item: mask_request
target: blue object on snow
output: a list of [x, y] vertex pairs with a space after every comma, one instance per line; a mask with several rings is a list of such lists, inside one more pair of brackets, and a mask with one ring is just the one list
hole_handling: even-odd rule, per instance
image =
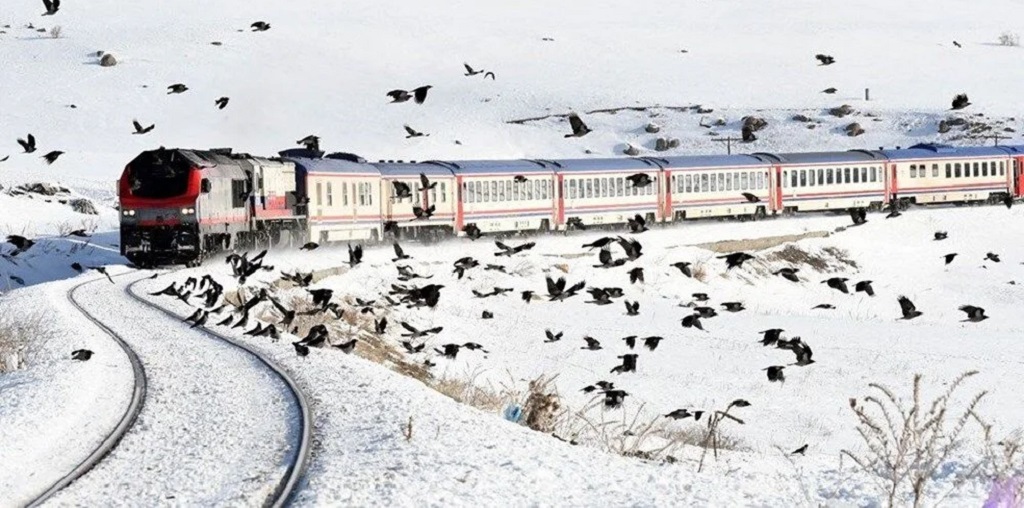
[[510, 422], [517, 423], [521, 420], [522, 416], [522, 409], [519, 405], [515, 404], [511, 404], [505, 408], [504, 413], [504, 418]]

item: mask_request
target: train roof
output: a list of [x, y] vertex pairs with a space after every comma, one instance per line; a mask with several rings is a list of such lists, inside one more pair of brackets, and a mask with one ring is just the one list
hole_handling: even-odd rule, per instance
[[407, 162], [378, 162], [372, 164], [379, 172], [382, 177], [390, 177], [394, 178], [409, 177], [418, 177], [421, 173], [427, 176], [444, 177], [452, 177], [454, 167], [451, 162], [439, 161], [422, 161], [418, 162], [411, 161]]
[[376, 167], [370, 164], [362, 164], [348, 160], [332, 158], [327, 158], [313, 157], [314, 153], [308, 151], [300, 150], [280, 152], [283, 159], [292, 162], [302, 171], [309, 173], [328, 173], [362, 175], [371, 174], [379, 174]]
[[552, 174], [557, 168], [556, 162], [548, 160], [538, 160], [520, 159], [518, 160], [481, 160], [451, 161], [450, 164], [454, 165], [453, 172], [457, 174], [475, 175], [486, 174], [498, 174], [502, 173], [513, 174]]
[[1001, 145], [996, 148], [1002, 149], [1006, 153], [1012, 155], [1024, 155], [1024, 145]]
[[812, 152], [780, 153], [761, 153], [752, 155], [762, 157], [767, 160], [774, 161], [785, 164], [837, 164], [866, 162], [870, 163], [884, 160], [881, 154], [875, 151], [859, 150], [852, 150], [848, 151]]
[[656, 171], [663, 166], [664, 162], [655, 162], [657, 158], [641, 157], [625, 157], [621, 158], [598, 158], [566, 159], [550, 160], [556, 167], [555, 171], [562, 173], [585, 172], [611, 172], [616, 171], [621, 172], [628, 171], [632, 172], [643, 171]]
[[719, 167], [767, 166], [766, 161], [757, 157], [750, 155], [698, 155], [696, 156], [680, 156], [668, 157], [661, 159], [665, 164], [666, 168], [676, 169]]
[[880, 152], [888, 158], [894, 160], [941, 158], [991, 157], [1005, 157], [1008, 152], [1001, 147], [960, 147], [942, 144], [919, 144], [903, 149], [880, 150]]

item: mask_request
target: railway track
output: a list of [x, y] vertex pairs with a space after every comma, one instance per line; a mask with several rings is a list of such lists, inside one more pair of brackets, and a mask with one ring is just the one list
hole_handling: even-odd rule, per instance
[[[153, 353], [152, 344], [140, 348], [116, 329], [121, 326], [83, 302], [81, 291], [85, 286], [106, 283], [106, 277], [76, 285], [68, 291], [67, 297], [72, 306], [117, 343], [129, 358], [135, 379], [130, 403], [116, 426], [86, 459], [29, 503], [29, 507], [41, 506], [50, 501], [65, 503], [62, 492], [77, 481], [89, 482], [89, 471], [104, 469], [111, 461], [122, 462], [121, 468], [131, 470], [132, 455], [161, 454], [143, 448], [146, 440], [139, 436], [152, 431], [153, 421], [163, 419], [164, 414], [155, 414], [163, 399], [168, 399], [167, 388], [161, 395], [160, 386], [168, 387], [168, 379], [161, 379], [160, 372], [167, 371], [167, 365], [160, 365], [147, 375], [147, 356], [150, 361], [160, 356]], [[312, 420], [307, 398], [289, 374], [257, 351], [218, 333], [203, 328], [196, 331], [218, 343], [220, 349], [231, 349], [242, 353], [247, 359], [241, 362], [245, 370], [257, 365], [267, 372], [265, 377], [279, 381], [281, 395], [288, 400], [282, 404], [292, 409], [285, 414], [287, 437], [283, 463], [267, 466], [267, 488], [257, 487], [248, 492], [236, 494], [240, 498], [253, 492], [266, 492], [259, 505], [269, 507], [279, 507], [287, 504], [295, 492], [308, 464], [310, 455]], [[139, 279], [124, 285], [123, 296], [180, 323], [182, 317], [151, 302], [134, 291], [134, 285], [145, 279]], [[204, 449], [174, 449], [179, 454], [206, 459], [207, 463], [197, 466], [197, 471], [219, 466], [216, 462], [217, 453]], [[140, 485], [137, 495], [152, 502], [151, 487]], [[134, 431], [136, 421], [144, 422], [141, 429]], [[227, 371], [237, 373], [238, 366], [229, 366]], [[147, 394], [155, 398], [152, 404], [147, 404]], [[123, 452], [127, 460], [113, 459]], [[252, 471], [245, 470], [246, 480], [251, 479]], [[210, 418], [221, 419], [225, 415], [213, 414]], [[126, 495], [121, 484], [118, 494]], [[179, 485], [183, 491], [189, 485]], [[240, 484], [249, 487], [243, 480]], [[107, 483], [101, 479], [97, 483]], [[127, 500], [131, 494], [121, 499]]]

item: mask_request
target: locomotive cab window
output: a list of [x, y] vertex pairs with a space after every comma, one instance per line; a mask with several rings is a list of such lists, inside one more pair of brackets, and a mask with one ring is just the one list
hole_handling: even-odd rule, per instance
[[245, 180], [231, 180], [232, 200], [232, 208], [244, 208], [247, 195], [245, 191], [246, 184]]

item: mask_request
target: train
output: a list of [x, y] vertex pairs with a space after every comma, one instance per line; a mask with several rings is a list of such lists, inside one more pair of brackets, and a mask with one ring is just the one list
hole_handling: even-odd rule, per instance
[[561, 159], [384, 161], [370, 162], [355, 154], [298, 148], [286, 150], [273, 157], [252, 156], [227, 149], [159, 149], [143, 152], [127, 164], [118, 183], [121, 253], [137, 266], [196, 265], [219, 251], [299, 243], [372, 242], [393, 238], [435, 239], [481, 234], [507, 235], [623, 225], [638, 216], [651, 225], [710, 218], [758, 219], [769, 216], [828, 211], [842, 212], [949, 203], [1007, 203], [1024, 198], [1024, 145], [983, 147], [920, 144], [905, 148], [795, 153]]

